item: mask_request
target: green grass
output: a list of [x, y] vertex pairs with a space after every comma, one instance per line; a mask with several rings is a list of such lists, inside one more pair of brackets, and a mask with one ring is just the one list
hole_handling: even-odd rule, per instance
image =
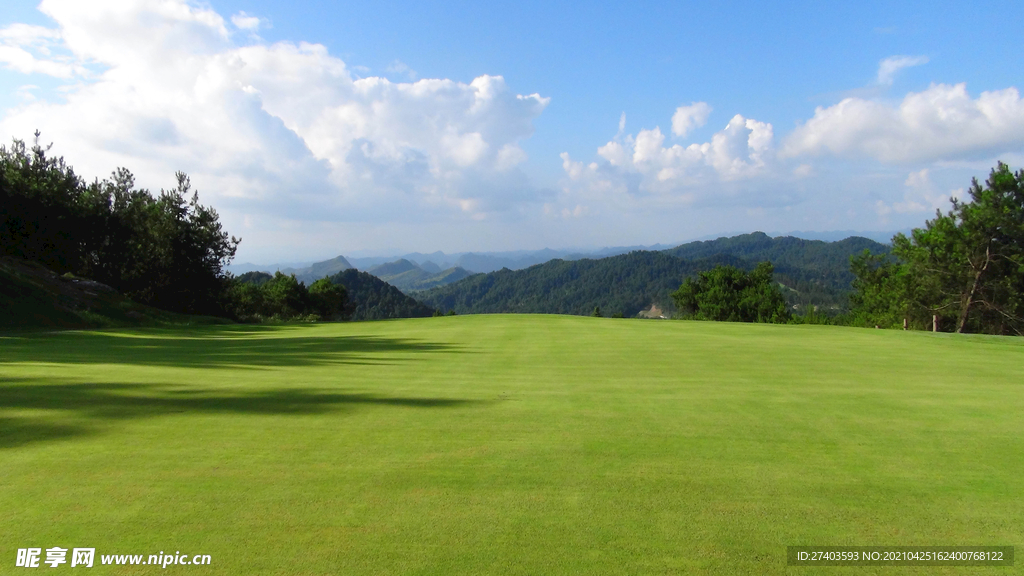
[[[395, 321], [299, 326], [217, 326], [0, 336], [0, 573], [13, 573], [17, 547], [96, 547], [98, 554], [156, 554], [162, 551], [211, 554], [212, 566], [166, 568], [176, 574], [831, 574], [1013, 573], [1014, 568], [786, 568], [786, 545], [1008, 545], [1024, 547], [1024, 340], [830, 327], [621, 320], [559, 316], [462, 316]], [[159, 574], [160, 567], [96, 567], [89, 574]]]

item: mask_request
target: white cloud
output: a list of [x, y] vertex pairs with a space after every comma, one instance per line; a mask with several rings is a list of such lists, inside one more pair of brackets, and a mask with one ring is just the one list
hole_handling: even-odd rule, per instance
[[934, 213], [936, 209], [950, 208], [949, 201], [951, 197], [960, 197], [963, 193], [963, 189], [952, 190], [946, 193], [938, 192], [936, 186], [932, 183], [929, 169], [925, 168], [921, 170], [910, 172], [904, 182], [904, 192], [902, 200], [889, 203], [882, 200], [877, 201], [875, 207], [876, 211], [883, 219], [891, 213], [904, 214]]
[[896, 163], [951, 160], [1017, 150], [1024, 146], [1024, 105], [1016, 88], [981, 93], [978, 98], [972, 99], [967, 92], [966, 84], [954, 85], [936, 84], [921, 92], [910, 92], [898, 106], [875, 100], [848, 98], [829, 108], [817, 108], [813, 117], [794, 131], [786, 140], [782, 152], [786, 157], [827, 152], [841, 156], [870, 157], [886, 163]]
[[879, 64], [877, 76], [877, 84], [882, 85], [889, 86], [893, 84], [895, 76], [901, 69], [925, 64], [929, 62], [928, 56], [892, 56], [882, 60]]
[[62, 79], [69, 79], [86, 73], [85, 66], [77, 65], [67, 55], [53, 55], [53, 49], [60, 41], [61, 36], [60, 31], [39, 26], [15, 23], [0, 30], [0, 63], [6, 68], [24, 74], [42, 74]]
[[[538, 201], [515, 167], [526, 159], [519, 143], [533, 133], [533, 122], [549, 101], [538, 95], [516, 95], [500, 76], [482, 76], [469, 83], [429, 78], [412, 83], [396, 83], [383, 78], [354, 78], [345, 62], [333, 56], [322, 45], [299, 43], [235, 45], [222, 17], [210, 9], [179, 0], [94, 1], [45, 0], [39, 8], [56, 21], [58, 29], [7, 27], [0, 38], [40, 38], [56, 44], [71, 61], [37, 55], [21, 68], [64, 73], [86, 63], [102, 69], [93, 76], [78, 80], [60, 100], [39, 99], [8, 111], [0, 124], [0, 133], [25, 138], [37, 128], [83, 175], [100, 177], [119, 165], [137, 172], [139, 181], [151, 186], [169, 182], [175, 170], [186, 170], [205, 197], [226, 198], [226, 206], [283, 218], [334, 220], [349, 218], [399, 219], [431, 211], [481, 218], [489, 211], [509, 210], [517, 203]], [[252, 31], [259, 27], [259, 18], [242, 13], [231, 18], [235, 28]]]
[[706, 102], [695, 102], [688, 106], [682, 106], [678, 107], [672, 118], [672, 131], [675, 136], [680, 137], [686, 136], [692, 129], [701, 127], [705, 124], [712, 110], [712, 109]]
[[231, 21], [237, 29], [255, 32], [261, 27], [261, 20], [259, 17], [250, 15], [243, 11], [242, 11], [237, 14], [231, 16]]
[[561, 154], [566, 180], [563, 184], [562, 201], [565, 205], [581, 205], [586, 209], [590, 202], [614, 205], [641, 202], [646, 198], [656, 197], [659, 202], [688, 204], [709, 193], [711, 184], [743, 180], [766, 174], [773, 154], [773, 128], [770, 124], [735, 115], [723, 130], [714, 134], [708, 143], [665, 146], [665, 136], [658, 127], [641, 130], [634, 136], [619, 137], [598, 148], [597, 154], [603, 161], [586, 164], [572, 159], [568, 153]]
[[753, 176], [765, 167], [765, 160], [772, 150], [773, 130], [772, 125], [735, 115], [724, 129], [714, 134], [710, 142], [699, 144], [665, 146], [665, 137], [659, 128], [640, 130], [635, 137], [630, 135], [621, 141], [611, 141], [597, 149], [598, 154], [612, 167], [644, 176], [644, 189], [667, 191], [709, 179], [737, 179]]
[[16, 23], [0, 30], [0, 41], [19, 45], [40, 43], [59, 39], [60, 35], [59, 31], [40, 26]]
[[8, 68], [23, 74], [33, 74], [37, 73], [64, 79], [72, 78], [76, 73], [76, 67], [59, 61], [38, 59], [32, 53], [18, 46], [0, 46], [0, 62]]
[[708, 158], [710, 162], [721, 176], [726, 179], [732, 179], [754, 176], [764, 167], [767, 154], [771, 152], [773, 141], [773, 128], [770, 124], [746, 118], [737, 114], [724, 129], [713, 136]]

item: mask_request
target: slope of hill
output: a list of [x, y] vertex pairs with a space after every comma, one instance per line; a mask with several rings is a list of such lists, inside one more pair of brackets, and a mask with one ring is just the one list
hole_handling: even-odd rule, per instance
[[414, 291], [418, 291], [427, 290], [438, 286], [442, 286], [450, 284], [471, 276], [474, 274], [461, 267], [453, 267], [422, 279], [415, 282], [409, 286], [409, 290]]
[[767, 260], [772, 262], [780, 274], [784, 270], [791, 271], [785, 273], [805, 281], [817, 281], [835, 288], [849, 286], [853, 279], [849, 269], [849, 256], [867, 249], [876, 254], [889, 252], [890, 247], [863, 237], [851, 237], [835, 242], [816, 240], [806, 240], [789, 236], [773, 238], [761, 232], [708, 241], [688, 243], [663, 251], [688, 261], [723, 254], [727, 254], [758, 262]]
[[399, 259], [399, 260], [372, 267], [367, 272], [382, 279], [399, 275], [410, 271], [421, 270], [416, 264], [406, 259]]
[[61, 329], [156, 325], [167, 324], [226, 323], [226, 320], [209, 317], [182, 315], [160, 310], [136, 303], [123, 297], [107, 285], [85, 279], [68, 276], [60, 276], [38, 263], [3, 256], [0, 260], [0, 329], [20, 329], [53, 328]]
[[422, 269], [433, 274], [436, 274], [442, 272], [442, 268], [437, 264], [429, 260], [421, 263], [418, 266]]
[[371, 274], [351, 268], [330, 277], [331, 282], [345, 286], [351, 309], [351, 320], [369, 320], [393, 318], [428, 317], [433, 315], [434, 309], [417, 300], [406, 295], [397, 288]]
[[353, 267], [344, 256], [338, 256], [332, 259], [325, 261], [314, 263], [310, 267], [298, 270], [281, 271], [287, 274], [294, 274], [299, 281], [308, 285], [322, 278], [331, 276], [345, 270], [352, 269]]
[[794, 307], [812, 305], [830, 312], [844, 311], [848, 304], [847, 296], [853, 277], [849, 270], [849, 257], [868, 249], [877, 253], [887, 251], [889, 247], [864, 238], [852, 238], [832, 243], [791, 238], [771, 238], [761, 232], [711, 241], [691, 243], [660, 252], [638, 251], [596, 260], [585, 259], [572, 261], [555, 260], [519, 271], [506, 270], [473, 276], [461, 281], [423, 293], [421, 297], [425, 303], [443, 310], [454, 310], [458, 313], [530, 312], [537, 313], [588, 314], [597, 306], [607, 315], [618, 313], [631, 317], [653, 304], [669, 312], [674, 310], [669, 294], [678, 288], [684, 278], [720, 264], [728, 264], [749, 271], [760, 261], [771, 260], [776, 267], [775, 279], [783, 285], [787, 302]]
[[662, 308], [671, 307], [670, 293], [678, 288], [685, 277], [720, 263], [743, 265], [742, 261], [728, 257], [718, 257], [697, 262], [687, 261], [660, 252], [639, 251], [596, 260], [586, 259], [572, 261], [554, 260], [522, 270], [514, 271], [506, 269], [486, 274], [478, 274], [452, 284], [436, 288], [420, 295], [424, 302], [445, 311], [454, 310], [458, 313], [522, 313], [589, 314], [598, 306], [607, 315], [619, 313], [631, 318], [655, 302]]
[[[405, 259], [400, 259], [394, 262], [387, 263], [373, 267], [368, 272], [406, 293], [420, 291], [455, 282], [472, 274], [459, 266], [442, 271], [432, 272], [415, 263]], [[434, 264], [432, 268], [439, 268]]]

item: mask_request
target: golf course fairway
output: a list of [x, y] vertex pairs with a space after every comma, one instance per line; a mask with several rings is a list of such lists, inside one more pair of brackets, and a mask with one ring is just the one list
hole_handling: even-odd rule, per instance
[[[482, 315], [336, 324], [231, 326], [3, 335], [0, 345], [0, 574], [37, 572], [14, 567], [18, 549], [42, 548], [42, 574], [445, 574], [1012, 574], [1016, 567], [787, 567], [787, 545], [1001, 545], [1024, 553], [1024, 339], [816, 326], [790, 326], [529, 315]], [[144, 563], [154, 555], [209, 555], [210, 564], [161, 566]], [[71, 568], [72, 548], [96, 548], [92, 569]], [[106, 555], [141, 555], [144, 566], [101, 564]], [[69, 549], [66, 563], [50, 569], [46, 549]]]

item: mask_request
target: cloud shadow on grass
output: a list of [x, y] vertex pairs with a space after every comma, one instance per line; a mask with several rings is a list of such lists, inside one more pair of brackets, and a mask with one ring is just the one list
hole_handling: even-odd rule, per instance
[[128, 332], [64, 332], [4, 337], [0, 343], [0, 364], [9, 363], [115, 364], [199, 368], [256, 369], [274, 367], [322, 366], [336, 364], [359, 364], [382, 365], [399, 363], [416, 359], [427, 353], [468, 353], [464, 348], [456, 345], [414, 339], [360, 335], [356, 336], [320, 336], [309, 327], [291, 326], [239, 326], [235, 325], [173, 330], [139, 330]]
[[337, 412], [362, 406], [385, 406], [415, 408], [451, 408], [481, 403], [477, 400], [425, 397], [396, 397], [344, 391], [304, 389], [275, 389], [236, 393], [216, 389], [208, 390], [166, 385], [98, 383], [49, 384], [28, 378], [15, 379], [0, 379], [0, 410], [13, 410], [13, 416], [0, 416], [0, 450], [38, 442], [65, 440], [96, 433], [115, 421], [179, 414], [305, 415]]

